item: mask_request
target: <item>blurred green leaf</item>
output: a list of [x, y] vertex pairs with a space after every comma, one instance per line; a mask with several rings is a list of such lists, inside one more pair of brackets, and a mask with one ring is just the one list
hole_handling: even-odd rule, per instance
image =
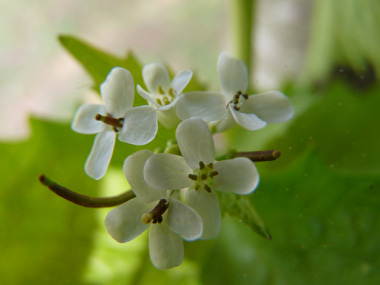
[[2, 156], [2, 162], [0, 168], [2, 174], [0, 200], [0, 222], [2, 226], [0, 233], [1, 254], [0, 265], [1, 284], [81, 284], [82, 271], [92, 248], [93, 231], [96, 225], [94, 216], [95, 210], [82, 208], [72, 204], [55, 195], [37, 181], [40, 174], [44, 173], [52, 179], [70, 188], [83, 194], [96, 196], [98, 192], [98, 184], [84, 174], [83, 163], [87, 156], [87, 146], [91, 144], [91, 138], [84, 136], [77, 136], [71, 130], [69, 125], [48, 122], [31, 119], [33, 134], [29, 141], [13, 144], [0, 143], [0, 152]]
[[258, 214], [250, 201], [249, 196], [243, 196], [231, 193], [218, 193], [222, 212], [238, 219], [239, 222], [242, 222], [258, 234], [263, 237], [270, 240], [271, 238], [269, 231], [262, 220]]
[[204, 284], [216, 283], [222, 284], [377, 284], [380, 277], [379, 267], [380, 239], [378, 204], [380, 200], [380, 176], [372, 174], [352, 174], [342, 173], [326, 165], [318, 151], [307, 151], [286, 169], [279, 171], [266, 171], [261, 173], [261, 184], [251, 198], [259, 212], [271, 229], [273, 240], [269, 242], [252, 235], [248, 229], [229, 219], [224, 220], [222, 230], [211, 253], [201, 266]]

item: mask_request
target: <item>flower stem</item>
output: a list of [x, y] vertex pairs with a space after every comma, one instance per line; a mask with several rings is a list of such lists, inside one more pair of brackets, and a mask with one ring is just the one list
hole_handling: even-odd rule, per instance
[[275, 160], [281, 156], [281, 154], [279, 151], [275, 150], [264, 150], [266, 151], [262, 151], [242, 152], [238, 152], [234, 154], [234, 157], [246, 157], [248, 158], [254, 162], [271, 161]]
[[40, 182], [44, 185], [48, 187], [48, 188], [59, 196], [73, 203], [84, 207], [95, 208], [113, 207], [124, 203], [131, 199], [135, 198], [135, 194], [130, 190], [120, 195], [112, 197], [92, 197], [79, 194], [64, 187], [54, 182], [42, 174], [39, 178]]
[[252, 42], [252, 33], [254, 21], [254, 12], [255, 0], [230, 0], [230, 12], [231, 10], [230, 18], [231, 16], [230, 23], [231, 23], [230, 34], [232, 45], [232, 54], [244, 61], [248, 68], [249, 72], [251, 64]]

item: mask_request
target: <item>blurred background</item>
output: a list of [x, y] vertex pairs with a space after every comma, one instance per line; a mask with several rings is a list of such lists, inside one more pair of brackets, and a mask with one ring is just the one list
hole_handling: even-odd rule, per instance
[[371, 0], [253, 0], [252, 56], [250, 64], [251, 93], [277, 89], [288, 95], [295, 106], [296, 114], [291, 121], [251, 133], [235, 128], [219, 139], [239, 150], [277, 149], [283, 153], [279, 161], [257, 164], [261, 177], [260, 186], [251, 197], [251, 201], [272, 234], [273, 240], [268, 241], [257, 235], [240, 221], [226, 215], [219, 238], [211, 241], [199, 241], [185, 244], [185, 260], [180, 267], [162, 272], [150, 265], [146, 234], [128, 244], [118, 244], [109, 237], [102, 223], [108, 209], [98, 210], [81, 208], [56, 196], [39, 184], [38, 176], [42, 173], [73, 190], [92, 196], [120, 194], [128, 185], [121, 171], [122, 163], [129, 151], [118, 144], [109, 170], [102, 180], [95, 182], [85, 175], [83, 167], [94, 138], [71, 132], [70, 123], [77, 107], [85, 101], [96, 100], [98, 83], [91, 72], [82, 66], [58, 40], [58, 35], [70, 35], [117, 58], [123, 58], [132, 51], [141, 66], [153, 62], [165, 63], [175, 72], [185, 68], [193, 69], [197, 83], [212, 91], [220, 89], [215, 66], [220, 51], [234, 51], [232, 20], [233, 0], [185, 1], [174, 0], [118, 1], [31, 1], [19, 0], [0, 4], [0, 87], [0, 153], [2, 157], [0, 201], [0, 250], [0, 283], [5, 284], [182, 284], [338, 284], [376, 284], [380, 277], [379, 215], [380, 153], [377, 147], [380, 137], [378, 107], [380, 103], [379, 73], [380, 69], [380, 2]]

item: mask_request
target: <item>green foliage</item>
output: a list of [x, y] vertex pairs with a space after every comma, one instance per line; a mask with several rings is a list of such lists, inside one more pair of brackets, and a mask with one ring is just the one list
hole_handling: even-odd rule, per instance
[[219, 193], [219, 200], [222, 208], [222, 212], [228, 214], [233, 217], [237, 218], [241, 222], [242, 222], [258, 234], [263, 237], [270, 240], [271, 236], [269, 232], [264, 223], [254, 208], [250, 201], [249, 196], [243, 196], [231, 193]]
[[2, 176], [1, 182], [0, 221], [2, 228], [0, 232], [1, 254], [0, 265], [0, 278], [3, 284], [76, 284], [80, 283], [82, 273], [87, 257], [92, 249], [92, 237], [95, 226], [94, 211], [82, 208], [66, 201], [52, 193], [38, 181], [38, 177], [43, 173], [70, 188], [83, 194], [96, 196], [98, 192], [98, 184], [84, 174], [83, 167], [87, 152], [87, 145], [91, 144], [91, 138], [84, 136], [76, 136], [67, 125], [55, 124], [32, 119], [31, 123], [33, 135], [28, 141], [15, 144], [0, 144], [0, 151], [2, 158], [0, 169]]
[[371, 174], [354, 174], [341, 173], [325, 164], [317, 150], [304, 152], [286, 170], [262, 172], [261, 184], [251, 198], [271, 229], [273, 239], [269, 241], [252, 236], [248, 229], [230, 220], [226, 220], [223, 225], [221, 234], [208, 258], [202, 266], [203, 285], [215, 282], [220, 284], [375, 284], [380, 277], [378, 269], [380, 249], [379, 241], [380, 233], [378, 226], [380, 219], [378, 211], [380, 176]]

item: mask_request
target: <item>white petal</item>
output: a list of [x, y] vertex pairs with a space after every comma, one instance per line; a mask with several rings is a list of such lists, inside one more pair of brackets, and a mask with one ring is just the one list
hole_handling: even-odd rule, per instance
[[278, 123], [286, 121], [290, 119], [294, 114], [294, 110], [292, 105], [290, 101], [287, 96], [280, 92], [276, 91], [262, 93], [255, 95], [248, 96], [248, 100], [244, 102], [240, 110], [241, 112], [248, 113], [252, 113], [256, 114], [259, 118], [269, 123]]
[[145, 164], [144, 171], [144, 176], [147, 183], [152, 187], [163, 190], [172, 190], [179, 189], [190, 186], [193, 184], [192, 180], [187, 176], [194, 171], [187, 165], [183, 157], [175, 155], [164, 153], [159, 153], [161, 154], [156, 154], [150, 157]]
[[179, 124], [176, 131], [176, 135], [177, 141], [183, 157], [191, 168], [195, 169], [199, 167], [199, 162], [202, 161], [206, 164], [214, 161], [215, 159], [214, 141], [207, 125], [202, 119], [195, 117], [183, 121]]
[[158, 120], [165, 128], [170, 129], [176, 127], [180, 122], [180, 120], [177, 115], [176, 110], [176, 101], [173, 101], [171, 104], [157, 108], [157, 114]]
[[226, 52], [223, 52], [218, 56], [217, 69], [220, 83], [222, 92], [231, 100], [233, 96], [237, 91], [246, 92], [248, 85], [248, 70], [246, 65], [243, 61], [233, 57], [227, 54]]
[[158, 190], [151, 187], [145, 182], [144, 177], [144, 166], [148, 158], [154, 154], [148, 150], [141, 150], [131, 155], [125, 160], [123, 170], [128, 182], [132, 188], [133, 192], [136, 194], [137, 198], [141, 199], [143, 202], [147, 203], [159, 200], [164, 197], [166, 197], [166, 190]]
[[227, 117], [224, 118], [215, 124], [215, 129], [217, 133], [222, 132], [231, 128], [236, 125], [235, 119], [234, 118], [230, 110], [228, 110], [228, 112]]
[[210, 92], [196, 91], [182, 94], [179, 98], [177, 104], [177, 114], [179, 118], [183, 120], [187, 119], [191, 117], [199, 117], [208, 122], [212, 121], [219, 120], [227, 116], [228, 112], [226, 108], [226, 101], [224, 95], [220, 93], [214, 92]]
[[78, 133], [87, 134], [93, 134], [101, 132], [105, 130], [105, 123], [95, 120], [95, 115], [99, 114], [103, 115], [107, 115], [104, 105], [92, 104], [84, 104], [78, 109], [74, 117], [72, 124], [72, 129]]
[[173, 79], [171, 85], [173, 89], [175, 95], [177, 96], [182, 93], [183, 90], [187, 85], [191, 79], [192, 77], [193, 72], [189, 70], [181, 70]]
[[173, 198], [172, 197], [169, 201], [168, 213], [166, 217], [166, 221], [168, 226], [171, 230], [179, 235], [186, 240], [194, 240], [198, 238], [202, 235], [203, 228], [203, 224], [202, 219], [193, 209], [187, 206], [178, 200]]
[[91, 152], [86, 162], [85, 166], [85, 170], [87, 175], [97, 180], [103, 177], [105, 173], [108, 168], [112, 156], [116, 138], [116, 133], [113, 131], [105, 131], [107, 132], [100, 133], [96, 136]]
[[147, 88], [148, 89], [150, 93], [157, 94], [159, 89], [160, 85], [164, 91], [167, 91], [170, 85], [170, 78], [167, 69], [161, 64], [153, 63], [146, 65], [143, 69], [143, 79]]
[[137, 198], [134, 198], [119, 206], [111, 210], [107, 215], [105, 219], [105, 226], [109, 234], [117, 241], [122, 243], [127, 242], [135, 238], [142, 233], [148, 228], [150, 224], [146, 224], [142, 222], [141, 218], [143, 214], [148, 213], [155, 207], [151, 204], [146, 204], [141, 201]]
[[134, 81], [132, 76], [130, 72], [124, 68], [118, 67], [114, 67], [108, 75], [106, 80], [100, 86], [102, 98], [106, 107], [107, 112], [114, 118], [119, 118], [124, 117], [125, 113], [127, 109], [133, 106], [134, 94]]
[[156, 135], [158, 129], [157, 118], [157, 112], [153, 107], [149, 106], [140, 106], [129, 109], [126, 113], [123, 124], [123, 127], [119, 134], [119, 139], [124, 142], [131, 144], [138, 145], [144, 145], [148, 143], [154, 139]]
[[143, 88], [142, 89], [140, 85], [137, 85], [137, 91], [141, 97], [142, 97], [146, 100], [151, 104], [156, 107], [158, 107], [160, 106], [154, 99], [151, 94], [146, 91]]
[[208, 192], [202, 189], [198, 190], [190, 189], [192, 190], [188, 190], [186, 198], [186, 204], [192, 208], [201, 216], [203, 223], [203, 233], [200, 239], [210, 239], [215, 238], [218, 234], [220, 230], [221, 226], [221, 215], [218, 198], [215, 191]]
[[254, 114], [250, 113], [245, 113], [235, 110], [230, 104], [229, 108], [234, 119], [237, 124], [246, 129], [251, 131], [260, 129], [266, 127], [266, 123], [267, 122], [263, 121]]
[[153, 264], [156, 268], [163, 270], [178, 266], [181, 264], [184, 256], [184, 251], [183, 242], [180, 236], [171, 231], [168, 227], [164, 221], [160, 224], [152, 224], [150, 229], [149, 238], [149, 245], [150, 257]]
[[214, 164], [214, 170], [219, 172], [214, 178], [214, 185], [215, 189], [224, 192], [230, 192], [238, 194], [247, 194], [253, 192], [256, 188], [259, 182], [259, 175], [255, 166], [252, 161], [247, 158], [237, 158], [229, 160], [219, 161]]

